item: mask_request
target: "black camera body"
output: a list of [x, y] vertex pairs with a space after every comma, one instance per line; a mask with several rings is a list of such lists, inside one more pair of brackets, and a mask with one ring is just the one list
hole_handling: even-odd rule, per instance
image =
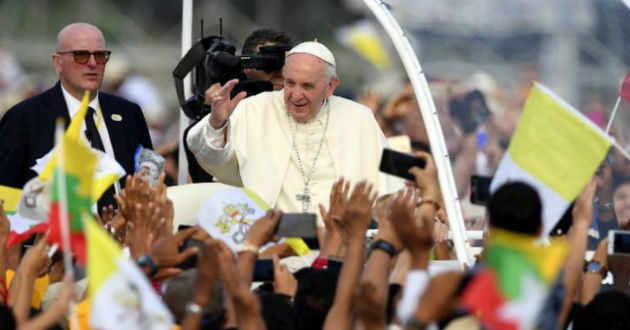
[[[193, 120], [198, 120], [210, 112], [210, 108], [204, 104], [204, 93], [213, 83], [225, 84], [228, 80], [237, 79], [241, 82], [235, 86], [233, 92], [244, 91], [250, 96], [265, 91], [273, 91], [273, 84], [268, 81], [249, 81], [243, 69], [254, 69], [272, 72], [281, 70], [284, 64], [285, 52], [290, 49], [288, 45], [261, 46], [258, 54], [236, 55], [236, 48], [233, 44], [221, 37], [211, 36], [202, 39], [195, 43], [181, 60], [173, 71], [173, 75], [179, 102], [185, 114]], [[194, 69], [193, 76], [192, 96], [184, 100], [183, 89], [183, 78]]]

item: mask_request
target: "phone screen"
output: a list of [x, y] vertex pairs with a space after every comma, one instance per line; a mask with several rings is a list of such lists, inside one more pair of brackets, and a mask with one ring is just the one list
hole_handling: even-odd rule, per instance
[[626, 231], [615, 231], [614, 236], [613, 242], [613, 254], [623, 254], [630, 255], [630, 232]]
[[409, 180], [414, 181], [415, 177], [409, 173], [409, 169], [415, 166], [423, 169], [426, 165], [426, 160], [415, 157], [411, 155], [389, 149], [383, 149], [379, 170], [383, 172]]
[[450, 114], [466, 134], [474, 132], [477, 128], [483, 124], [490, 114], [490, 112], [486, 102], [484, 94], [478, 90], [474, 90], [469, 92], [461, 98], [455, 98], [450, 101]]
[[180, 247], [180, 252], [192, 247], [197, 247], [198, 253], [187, 259], [177, 266], [180, 268], [184, 270], [197, 267], [197, 259], [199, 255], [203, 249], [204, 245], [202, 241], [192, 238], [187, 238], [184, 242]]
[[255, 262], [254, 268], [253, 281], [257, 282], [274, 281], [274, 268], [272, 259], [257, 259]]
[[276, 235], [283, 237], [317, 238], [316, 215], [312, 213], [284, 213], [281, 217], [276, 231]]
[[470, 202], [477, 205], [481, 205], [486, 206], [490, 198], [490, 185], [493, 177], [484, 176], [480, 176], [474, 175], [471, 178], [471, 189]]

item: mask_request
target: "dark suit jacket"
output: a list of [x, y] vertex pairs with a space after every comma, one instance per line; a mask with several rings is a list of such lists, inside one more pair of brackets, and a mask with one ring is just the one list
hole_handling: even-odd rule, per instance
[[[14, 106], [6, 112], [0, 121], [0, 185], [15, 187], [21, 189], [26, 182], [37, 175], [31, 168], [37, 160], [50, 151], [54, 145], [54, 138], [55, 122], [57, 118], [64, 118], [65, 126], [69, 125], [70, 119], [59, 81], [55, 86], [41, 94], [28, 99]], [[146, 123], [140, 108], [137, 104], [128, 101], [119, 97], [99, 92], [99, 101], [116, 159], [128, 174], [134, 172], [134, 159], [135, 151], [140, 143], [146, 148], [153, 148]], [[115, 121], [111, 118], [114, 113], [122, 117], [122, 121]]]

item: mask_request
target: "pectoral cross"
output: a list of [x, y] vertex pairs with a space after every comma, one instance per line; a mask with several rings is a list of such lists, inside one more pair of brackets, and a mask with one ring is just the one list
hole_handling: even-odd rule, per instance
[[304, 192], [305, 193], [296, 195], [296, 198], [297, 200], [302, 202], [302, 209], [303, 213], [307, 213], [308, 211], [309, 206], [310, 202], [310, 198], [309, 191], [307, 186], [305, 186], [304, 188]]

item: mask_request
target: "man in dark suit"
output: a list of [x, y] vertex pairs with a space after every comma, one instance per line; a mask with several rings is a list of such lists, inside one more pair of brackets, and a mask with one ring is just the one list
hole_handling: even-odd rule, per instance
[[[59, 81], [53, 88], [20, 103], [9, 109], [0, 121], [0, 184], [20, 188], [29, 180], [37, 175], [31, 168], [37, 160], [49, 152], [54, 147], [54, 133], [56, 118], [63, 118], [67, 127], [71, 119], [77, 112], [85, 90], [90, 92], [90, 108], [82, 126], [82, 137], [92, 148], [101, 150], [115, 158], [128, 174], [134, 172], [134, 155], [139, 144], [147, 148], [153, 148], [145, 121], [139, 106], [121, 98], [98, 91], [102, 83], [105, 67], [111, 52], [105, 49], [105, 40], [100, 30], [91, 24], [83, 23], [74, 23], [67, 26], [60, 31], [57, 38], [56, 51], [52, 56], [52, 63], [59, 76]], [[113, 202], [111, 189], [101, 200], [99, 204], [106, 205]]]

